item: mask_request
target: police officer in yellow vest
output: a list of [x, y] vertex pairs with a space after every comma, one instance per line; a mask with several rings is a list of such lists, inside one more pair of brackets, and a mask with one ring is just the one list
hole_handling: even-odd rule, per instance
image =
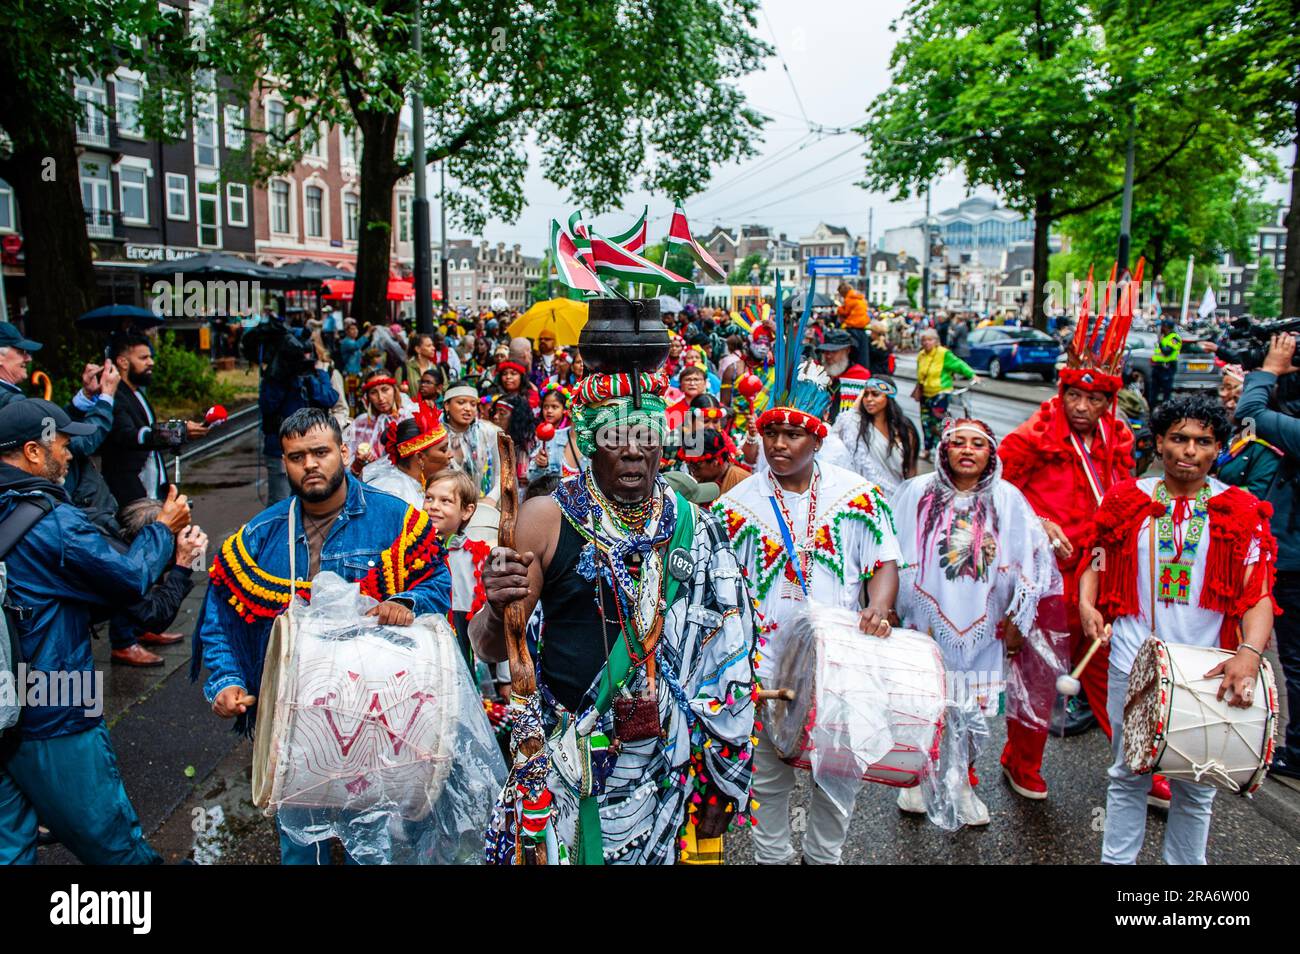
[[1181, 338], [1174, 329], [1174, 322], [1168, 318], [1163, 318], [1160, 323], [1160, 337], [1152, 357], [1152, 374], [1150, 404], [1152, 408], [1173, 396], [1174, 384], [1182, 342]]

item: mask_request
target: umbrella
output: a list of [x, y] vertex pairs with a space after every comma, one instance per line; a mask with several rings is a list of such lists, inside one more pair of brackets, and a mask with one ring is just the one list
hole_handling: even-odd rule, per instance
[[[788, 310], [793, 308], [801, 311], [804, 306], [804, 295], [807, 293], [803, 290], [798, 290], [787, 299], [784, 307]], [[826, 307], [834, 307], [835, 303], [831, 298], [821, 293], [814, 293], [813, 298], [813, 307], [823, 308]]]
[[279, 277], [306, 285], [315, 285], [331, 279], [350, 279], [354, 277], [352, 273], [343, 270], [320, 262], [305, 260], [278, 267], [275, 271]]
[[558, 347], [575, 346], [588, 317], [587, 303], [564, 298], [558, 298], [536, 303], [511, 323], [508, 329], [509, 337], [525, 337], [535, 341], [541, 332], [549, 329], [555, 331]]
[[197, 254], [177, 261], [155, 263], [140, 270], [140, 274], [151, 277], [169, 277], [178, 275], [189, 278], [205, 278], [229, 280], [248, 279], [283, 287], [290, 282], [275, 270], [233, 255], [216, 252]]
[[133, 326], [140, 329], [152, 328], [164, 322], [164, 318], [147, 309], [128, 305], [115, 304], [94, 309], [77, 318], [76, 323], [85, 329], [113, 333]]
[[675, 314], [680, 313], [683, 309], [681, 302], [676, 298], [670, 295], [663, 294], [658, 296], [661, 312]]
[[[323, 299], [328, 300], [352, 300], [354, 293], [355, 281], [349, 277], [339, 279], [328, 279], [323, 282]], [[413, 301], [415, 297], [413, 281], [390, 277], [386, 292], [386, 298], [390, 301]], [[437, 289], [433, 289], [431, 298], [435, 301], [441, 301], [441, 294]]]

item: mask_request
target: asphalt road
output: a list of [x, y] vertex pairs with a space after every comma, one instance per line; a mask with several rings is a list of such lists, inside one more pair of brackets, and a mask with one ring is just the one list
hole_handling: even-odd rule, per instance
[[[145, 671], [109, 665], [106, 635], [95, 643], [96, 658], [106, 673], [106, 713], [125, 785], [150, 840], [169, 863], [189, 859], [204, 864], [274, 863], [279, 859], [274, 825], [252, 806], [249, 791], [250, 746], [212, 714], [198, 686], [189, 681], [190, 640], [162, 649], [167, 665]], [[1018, 798], [1003, 784], [996, 766], [1005, 732], [999, 720], [992, 720], [990, 746], [978, 757], [979, 791], [993, 814], [989, 828], [946, 834], [924, 820], [898, 813], [893, 789], [870, 785], [860, 795], [844, 857], [845, 863], [976, 864], [1094, 863], [1099, 856], [1108, 746], [1098, 730], [1075, 739], [1049, 739], [1043, 772], [1052, 792], [1047, 802], [1031, 803]], [[1221, 794], [1217, 801], [1208, 857], [1215, 863], [1300, 864], [1300, 793], [1271, 780], [1253, 801]], [[253, 434], [228, 445], [219, 455], [184, 466], [181, 488], [192, 496], [196, 521], [206, 528], [215, 546], [261, 508], [253, 487], [257, 472]], [[1003, 434], [1030, 413], [1033, 404], [988, 394], [976, 395], [976, 411]], [[191, 634], [206, 584], [200, 579], [174, 628]], [[1152, 811], [1143, 862], [1157, 862], [1164, 818]], [[726, 855], [730, 864], [752, 862], [749, 835], [729, 836]], [[64, 849], [52, 846], [41, 851], [45, 863], [76, 863]]]

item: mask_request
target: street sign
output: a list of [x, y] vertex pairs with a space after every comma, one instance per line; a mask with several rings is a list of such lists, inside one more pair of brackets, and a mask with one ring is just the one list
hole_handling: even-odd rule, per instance
[[806, 263], [806, 274], [814, 276], [840, 276], [859, 275], [861, 266], [861, 258], [857, 256], [823, 256], [809, 258]]

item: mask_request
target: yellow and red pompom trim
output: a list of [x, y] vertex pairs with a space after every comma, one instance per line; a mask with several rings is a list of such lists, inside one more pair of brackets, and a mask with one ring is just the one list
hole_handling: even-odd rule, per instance
[[432, 521], [424, 511], [408, 507], [403, 523], [402, 534], [381, 554], [380, 565], [372, 569], [360, 583], [360, 589], [365, 594], [382, 601], [407, 591], [432, 575], [438, 564], [445, 562], [445, 552]]
[[807, 432], [821, 439], [825, 439], [829, 433], [828, 425], [819, 418], [813, 415], [795, 408], [786, 406], [778, 406], [767, 410], [759, 417], [756, 425], [760, 430], [767, 425], [775, 423], [781, 423], [803, 428]]
[[[291, 595], [289, 580], [268, 574], [261, 570], [248, 553], [243, 538], [244, 527], [227, 540], [216, 555], [210, 571], [210, 582], [216, 587], [226, 589], [231, 593], [227, 601], [244, 621], [251, 624], [260, 619], [273, 619], [288, 608]], [[297, 580], [297, 593], [305, 599], [310, 599], [311, 582]]]

